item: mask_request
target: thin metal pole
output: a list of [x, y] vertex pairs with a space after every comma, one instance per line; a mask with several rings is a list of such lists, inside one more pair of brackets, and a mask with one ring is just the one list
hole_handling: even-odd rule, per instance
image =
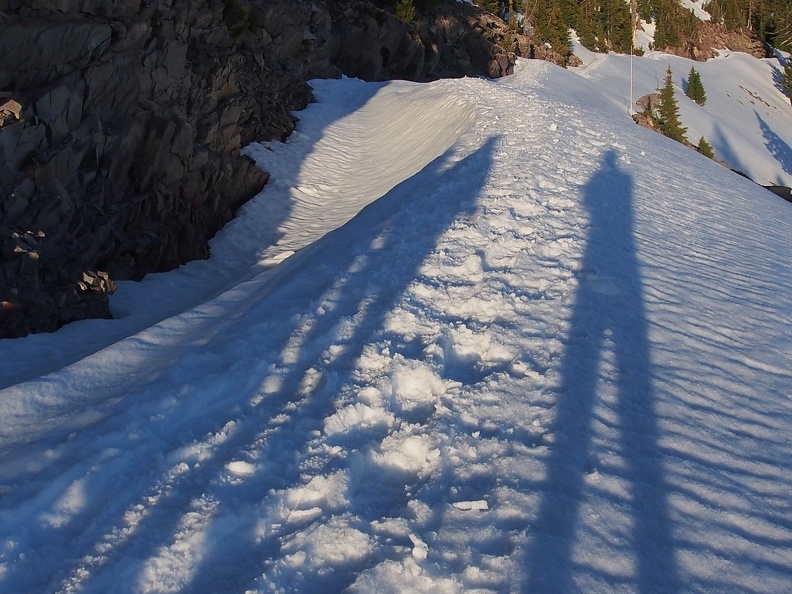
[[628, 108], [628, 115], [632, 115], [634, 103], [633, 100], [633, 62], [634, 50], [636, 43], [636, 37], [637, 9], [636, 11], [637, 0], [631, 0], [631, 40], [630, 63], [630, 96]]

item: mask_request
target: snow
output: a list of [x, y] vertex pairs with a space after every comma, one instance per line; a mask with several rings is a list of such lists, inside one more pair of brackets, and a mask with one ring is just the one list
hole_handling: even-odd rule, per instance
[[702, 8], [707, 2], [707, 0], [679, 0], [679, 3], [685, 8], [693, 12], [697, 18], [703, 21], [707, 21], [711, 20], [711, 14]]
[[[783, 67], [777, 58], [759, 60], [746, 54], [723, 50], [719, 57], [702, 63], [658, 52], [647, 52], [643, 58], [633, 58], [633, 100], [655, 91], [663, 85], [667, 67], [671, 66], [682, 123], [688, 128], [687, 139], [695, 145], [702, 136], [713, 146], [716, 157], [735, 169], [747, 174], [758, 184], [792, 186], [792, 128], [789, 124], [790, 101], [780, 90], [780, 79]], [[626, 110], [630, 103], [630, 56], [615, 54], [597, 55], [576, 44], [574, 52], [583, 59], [584, 65], [577, 69], [578, 73], [609, 92], [614, 102]], [[688, 99], [684, 93], [691, 66], [699, 72], [706, 92], [706, 104], [701, 106]]]
[[638, 21], [638, 25], [635, 31], [635, 47], [643, 49], [645, 51], [649, 50], [654, 42], [654, 40], [656, 29], [656, 24], [652, 22], [647, 22], [639, 18]]
[[[319, 101], [300, 114], [299, 130], [284, 144], [253, 145], [246, 150], [273, 174], [270, 184], [212, 242], [211, 259], [122, 286], [111, 304], [119, 319], [77, 322], [53, 334], [0, 342], [0, 589], [9, 592], [406, 592], [623, 591], [784, 592], [792, 589], [792, 362], [789, 329], [792, 323], [792, 205], [693, 151], [633, 124], [627, 111], [628, 56], [584, 56], [585, 66], [570, 72], [546, 63], [521, 61], [514, 75], [497, 81], [470, 78], [425, 84], [314, 81]], [[734, 54], [699, 65], [709, 101], [704, 109], [681, 100], [683, 123], [706, 136], [722, 159], [730, 152], [757, 179], [789, 181], [784, 158], [792, 109], [774, 86], [771, 62]], [[686, 75], [690, 62], [651, 53], [635, 60], [637, 82], [650, 92], [669, 61], [678, 77]]]
[[[656, 26], [656, 22], [647, 22], [639, 17], [635, 33], [635, 46], [644, 50], [649, 50], [654, 41]], [[703, 21], [710, 21], [712, 17], [703, 7], [707, 0], [679, 0], [680, 5], [693, 13], [696, 18]]]

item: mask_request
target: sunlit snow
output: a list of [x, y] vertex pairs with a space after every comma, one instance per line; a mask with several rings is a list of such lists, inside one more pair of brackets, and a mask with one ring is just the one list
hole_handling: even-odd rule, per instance
[[[297, 132], [284, 144], [254, 145], [245, 150], [273, 175], [266, 189], [212, 241], [212, 258], [121, 286], [111, 305], [118, 319], [78, 322], [55, 332], [0, 344], [0, 586], [1, 592], [786, 592], [792, 590], [792, 204], [680, 144], [635, 125], [629, 115], [629, 56], [584, 56], [584, 67], [567, 71], [544, 62], [520, 61], [514, 75], [497, 81], [470, 78], [425, 84], [314, 81], [318, 102], [301, 113]], [[709, 100], [703, 109], [677, 94], [692, 141], [705, 134], [720, 158], [764, 183], [792, 183], [792, 109], [773, 79], [779, 63], [735, 54], [698, 65]], [[634, 61], [636, 95], [654, 91], [670, 63], [679, 85], [693, 62], [651, 53]]]

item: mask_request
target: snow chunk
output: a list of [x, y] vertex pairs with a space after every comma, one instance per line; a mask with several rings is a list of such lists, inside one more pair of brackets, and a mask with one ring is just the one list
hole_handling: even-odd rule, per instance
[[301, 517], [293, 515], [295, 511], [307, 511], [322, 508], [336, 509], [348, 503], [343, 494], [347, 491], [348, 477], [347, 472], [337, 472], [327, 476], [314, 476], [306, 485], [289, 489], [282, 493], [284, 509], [284, 513], [290, 521]]
[[422, 475], [430, 472], [440, 455], [440, 451], [431, 447], [432, 443], [428, 435], [416, 435], [404, 438], [397, 434], [388, 437], [382, 442], [381, 453], [374, 454], [374, 460], [377, 465], [403, 471], [409, 473], [414, 473]]
[[445, 393], [446, 389], [442, 380], [430, 367], [423, 363], [396, 357], [397, 364], [395, 369], [390, 376], [391, 394], [392, 403], [395, 409], [400, 412], [415, 412], [424, 411], [428, 413], [433, 409], [437, 398]]
[[246, 477], [252, 475], [256, 469], [256, 465], [243, 461], [232, 461], [226, 465], [226, 470], [230, 473], [237, 476], [242, 477]]
[[88, 504], [86, 485], [88, 481], [88, 477], [83, 477], [71, 483], [55, 506], [53, 510], [42, 515], [41, 519], [54, 528], [61, 528], [68, 524], [74, 516], [78, 515]]
[[480, 511], [485, 511], [489, 509], [487, 501], [483, 500], [478, 500], [474, 501], [461, 501], [452, 503], [452, 506], [457, 509], [465, 511], [473, 510]]
[[346, 565], [360, 561], [368, 556], [373, 552], [374, 540], [368, 535], [357, 529], [350, 526], [347, 517], [335, 517], [325, 524], [295, 534], [293, 539], [283, 547], [283, 552], [289, 555], [299, 554], [304, 570], [315, 571], [324, 567]]
[[351, 593], [365, 593], [376, 592], [380, 594], [401, 594], [405, 592], [441, 594], [455, 594], [460, 591], [461, 586], [454, 578], [439, 578], [435, 576], [426, 575], [412, 557], [399, 562], [395, 561], [387, 561], [361, 574], [355, 582], [346, 590]]
[[428, 555], [428, 547], [424, 541], [422, 541], [417, 535], [411, 534], [408, 536], [413, 544], [412, 554], [413, 558], [417, 561], [422, 561], [426, 559]]
[[427, 349], [430, 353], [438, 354], [442, 360], [445, 377], [459, 381], [465, 384], [474, 383], [493, 371], [500, 368], [504, 368], [514, 359], [514, 355], [498, 342], [489, 332], [475, 332], [462, 324], [459, 328], [446, 330], [433, 348]]
[[324, 433], [329, 436], [348, 433], [354, 429], [372, 429], [380, 427], [391, 427], [395, 421], [394, 416], [390, 413], [380, 408], [374, 408], [362, 403], [358, 403], [342, 408], [324, 420]]

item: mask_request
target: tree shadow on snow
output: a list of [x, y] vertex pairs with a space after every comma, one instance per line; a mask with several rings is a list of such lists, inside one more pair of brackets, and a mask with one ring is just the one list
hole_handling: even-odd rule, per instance
[[[561, 368], [561, 383], [554, 424], [557, 440], [549, 454], [546, 477], [536, 522], [529, 530], [527, 592], [577, 592], [573, 576], [582, 570], [575, 551], [581, 529], [579, 518], [592, 489], [586, 478], [597, 470], [594, 439], [596, 410], [609, 389], [616, 399], [613, 408], [620, 437], [618, 449], [625, 465], [621, 472], [629, 487], [630, 525], [629, 544], [635, 563], [635, 580], [638, 592], [676, 592], [680, 587], [667, 500], [667, 489], [659, 443], [660, 433], [653, 400], [652, 367], [640, 269], [633, 232], [632, 179], [618, 167], [616, 151], [606, 152], [600, 169], [587, 184], [582, 198], [590, 216], [590, 228], [582, 263], [581, 277], [571, 314], [569, 336]], [[602, 377], [601, 366], [610, 349], [614, 377]]]
[[783, 70], [781, 69], [785, 66], [785, 62], [782, 64], [780, 59], [779, 62], [781, 64], [782, 68], [780, 68], [771, 63], [772, 75], [774, 85], [782, 94], [786, 95], [786, 94], [783, 82]]
[[713, 147], [715, 147], [716, 157], [724, 162], [732, 171], [749, 179], [751, 178], [745, 172], [745, 167], [737, 153], [720, 126], [716, 124], [715, 126]]
[[792, 148], [774, 132], [758, 113], [755, 111], [765, 142], [765, 146], [771, 154], [781, 165], [785, 172], [792, 175]]
[[[271, 263], [262, 264], [260, 254], [277, 244], [283, 236], [281, 226], [292, 215], [294, 198], [285, 190], [279, 190], [272, 178], [258, 194], [243, 205], [233, 219], [219, 233], [230, 233], [238, 237], [255, 236], [255, 243], [243, 242], [244, 247], [236, 246], [233, 266], [226, 263], [204, 265], [201, 261], [194, 260], [185, 264], [194, 274], [184, 274], [179, 269], [166, 274], [150, 274], [142, 280], [149, 288], [140, 295], [137, 283], [128, 282], [109, 300], [114, 319], [81, 320], [65, 326], [54, 333], [32, 335], [20, 339], [0, 341], [0, 389], [56, 371], [159, 322], [195, 307], [220, 295], [246, 277], [271, 267]], [[298, 122], [294, 136], [286, 141], [290, 145], [303, 146], [306, 155], [334, 123], [363, 108], [387, 83], [367, 83], [349, 80], [349, 91], [323, 108], [321, 112], [311, 112], [310, 127]], [[295, 182], [304, 157], [286, 164], [279, 177], [286, 177]], [[260, 168], [267, 171], [267, 150], [257, 149], [255, 144], [244, 148], [245, 154], [253, 153]], [[159, 296], [157, 307], [147, 308], [140, 305], [139, 299]], [[46, 358], [40, 356], [41, 351], [56, 353]], [[210, 260], [215, 256], [210, 238]], [[298, 137], [309, 137], [311, 142], [301, 142]], [[69, 340], [69, 347], [62, 348], [64, 339]], [[91, 335], [91, 340], [85, 341], [85, 335]], [[130, 316], [135, 319], [131, 323], [127, 320]], [[256, 226], [251, 228], [251, 218]], [[320, 85], [327, 81], [316, 81]]]

